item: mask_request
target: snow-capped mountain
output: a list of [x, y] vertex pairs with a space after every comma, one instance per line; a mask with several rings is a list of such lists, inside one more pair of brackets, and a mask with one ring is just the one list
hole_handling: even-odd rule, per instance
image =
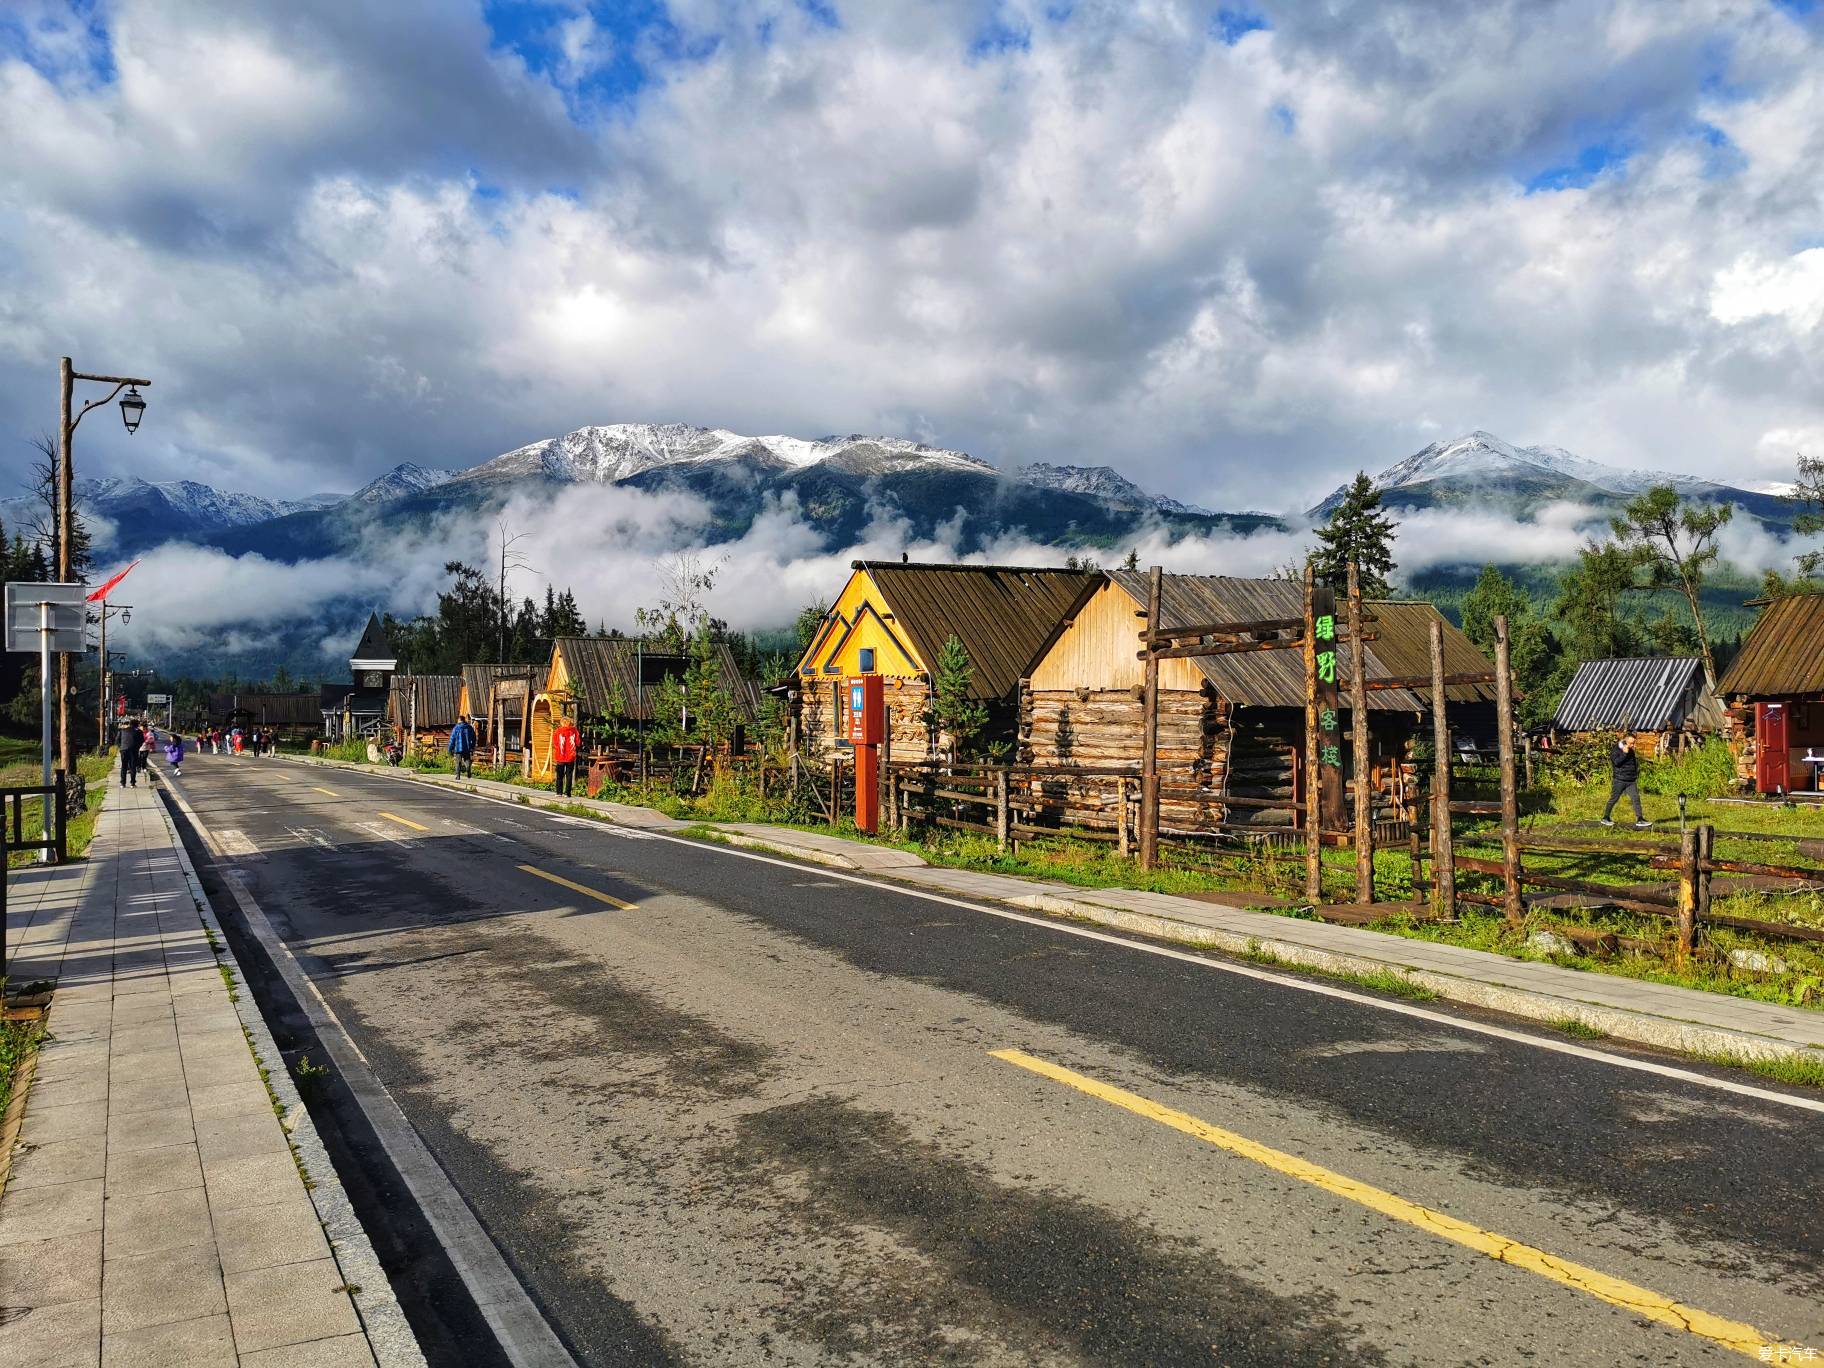
[[399, 464], [343, 499], [339, 497], [331, 502], [373, 505], [420, 493], [445, 483], [455, 477], [456, 472], [425, 467], [407, 462]]
[[827, 465], [861, 474], [880, 474], [915, 468], [947, 468], [993, 475], [993, 467], [970, 456], [901, 439], [855, 436], [809, 440], [781, 435], [748, 437], [722, 429], [708, 429], [682, 424], [625, 423], [587, 427], [510, 451], [452, 477], [457, 481], [490, 483], [534, 477], [569, 483], [621, 483], [654, 470], [689, 466], [746, 463], [781, 471], [803, 470]]
[[[1554, 446], [1517, 447], [1488, 432], [1477, 430], [1454, 439], [1434, 443], [1382, 471], [1373, 481], [1389, 507], [1408, 508], [1449, 505], [1495, 508], [1525, 516], [1549, 502], [1572, 502], [1604, 510], [1657, 485], [1672, 485], [1683, 497], [1738, 503], [1759, 516], [1779, 518], [1786, 513], [1776, 496], [1682, 474], [1608, 466]], [[1325, 518], [1343, 497], [1343, 485], [1310, 511], [1312, 519]]]
[[1102, 499], [1119, 506], [1195, 516], [1216, 516], [1210, 510], [1169, 497], [1150, 494], [1109, 466], [1085, 467], [1038, 462], [1015, 467], [1008, 474], [1012, 480], [1038, 487], [1068, 491]]

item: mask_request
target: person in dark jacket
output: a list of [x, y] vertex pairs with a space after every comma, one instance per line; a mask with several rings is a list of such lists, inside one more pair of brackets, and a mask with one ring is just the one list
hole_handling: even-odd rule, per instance
[[141, 750], [144, 743], [144, 734], [131, 717], [123, 720], [117, 731], [117, 745], [120, 755], [122, 784], [136, 787]]
[[473, 759], [478, 739], [476, 729], [465, 714], [458, 719], [449, 736], [448, 750], [453, 759], [454, 772], [457, 777], [462, 777], [466, 774], [472, 776]]
[[1630, 799], [1636, 819], [1634, 824], [1637, 829], [1648, 829], [1653, 825], [1644, 818], [1639, 788], [1639, 758], [1635, 749], [1635, 740], [1633, 734], [1623, 734], [1610, 749], [1609, 757], [1612, 773], [1611, 790], [1601, 820], [1603, 826], [1613, 826], [1612, 812], [1617, 802], [1624, 794]]

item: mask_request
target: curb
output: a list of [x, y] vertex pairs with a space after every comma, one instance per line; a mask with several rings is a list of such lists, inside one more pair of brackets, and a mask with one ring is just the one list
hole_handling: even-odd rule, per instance
[[312, 1181], [307, 1189], [346, 1285], [360, 1289], [349, 1294], [379, 1368], [424, 1368], [426, 1362], [385, 1272], [349, 1200], [327, 1152], [253, 998], [248, 979], [217, 920], [165, 801], [183, 802], [168, 781], [160, 786], [158, 806], [201, 921], [216, 942], [217, 961], [231, 968], [239, 984], [234, 1003], [255, 1059], [267, 1076], [267, 1087], [287, 1109], [281, 1123]]
[[[1617, 1041], [1699, 1056], [1726, 1056], [1740, 1060], [1799, 1060], [1824, 1062], [1824, 1050], [1768, 1036], [1585, 1001], [1579, 998], [1498, 984], [1401, 964], [1395, 959], [1326, 950], [1269, 935], [1236, 932], [1153, 913], [1116, 908], [1059, 893], [976, 895], [1021, 910], [1092, 923], [1123, 932], [1251, 958], [1268, 958], [1294, 968], [1351, 976], [1391, 972], [1445, 1000], [1546, 1024], [1575, 1021]], [[728, 830], [712, 822], [679, 823], [680, 829], [695, 825], [714, 832], [718, 841], [886, 881], [922, 886], [915, 876], [862, 864], [842, 854]], [[288, 757], [319, 765], [385, 774], [379, 767], [313, 757]], [[475, 793], [454, 779], [412, 772], [411, 781]], [[542, 790], [525, 790], [530, 806], [557, 807]]]

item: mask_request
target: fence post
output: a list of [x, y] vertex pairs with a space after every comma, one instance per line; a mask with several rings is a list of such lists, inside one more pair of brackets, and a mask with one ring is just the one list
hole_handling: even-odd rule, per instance
[[1709, 918], [1712, 896], [1712, 872], [1709, 866], [1714, 857], [1715, 830], [1713, 824], [1705, 823], [1698, 828], [1697, 893], [1695, 911], [1694, 933]]
[[1128, 780], [1125, 776], [1117, 777], [1117, 809], [1116, 820], [1118, 854], [1124, 858], [1132, 855], [1129, 824], [1129, 791]]
[[841, 760], [840, 753], [832, 754], [830, 776], [831, 780], [828, 819], [831, 824], [835, 825], [839, 819], [840, 809]]
[[1354, 837], [1356, 852], [1356, 901], [1370, 905], [1374, 900], [1373, 790], [1371, 773], [1370, 734], [1366, 684], [1363, 608], [1357, 563], [1352, 560], [1348, 566], [1347, 597], [1352, 666], [1350, 685], [1350, 703], [1352, 722], [1354, 797]]
[[1308, 560], [1304, 575], [1304, 606], [1303, 655], [1305, 670], [1305, 743], [1304, 747], [1306, 898], [1314, 906], [1321, 904], [1321, 834], [1320, 773], [1318, 751], [1317, 679], [1315, 628], [1315, 587], [1314, 568]]
[[54, 799], [56, 807], [54, 861], [59, 864], [67, 862], [67, 772], [59, 768], [54, 775]]
[[1142, 869], [1151, 870], [1156, 866], [1158, 847], [1159, 801], [1157, 775], [1157, 742], [1159, 711], [1159, 665], [1157, 654], [1160, 645], [1152, 637], [1162, 629], [1162, 566], [1153, 566], [1150, 571], [1148, 595], [1146, 657], [1144, 671], [1144, 707], [1142, 769], [1139, 822], [1140, 862]]
[[1494, 618], [1498, 741], [1503, 857], [1503, 908], [1509, 924], [1519, 925], [1524, 917], [1520, 880], [1520, 856], [1510, 660], [1509, 624], [1504, 614]]
[[1416, 909], [1424, 906], [1419, 830], [1416, 819], [1417, 814], [1415, 802], [1409, 811], [1408, 826], [1408, 836], [1410, 867], [1411, 901]]
[[1010, 814], [1009, 771], [1005, 766], [995, 770], [995, 830], [998, 849], [1007, 850], [1009, 840]]
[[1677, 924], [1677, 957], [1680, 967], [1688, 964], [1693, 951], [1699, 880], [1698, 834], [1695, 830], [1687, 829], [1681, 833], [1680, 843]]
[[1448, 723], [1441, 621], [1434, 619], [1430, 624], [1430, 645], [1432, 672], [1434, 767], [1432, 802], [1433, 837], [1431, 866], [1434, 913], [1442, 919], [1454, 919], [1456, 912], [1455, 890], [1454, 839], [1450, 806], [1451, 776], [1450, 733]]

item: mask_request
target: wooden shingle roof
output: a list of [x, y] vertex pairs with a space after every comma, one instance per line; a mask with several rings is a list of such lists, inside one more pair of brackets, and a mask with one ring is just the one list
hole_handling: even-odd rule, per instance
[[979, 699], [998, 700], [1012, 694], [1055, 629], [1104, 578], [1099, 572], [1027, 567], [856, 561], [852, 567], [869, 575], [892, 610], [896, 624], [905, 632], [927, 665], [935, 661], [949, 636], [955, 635], [967, 649], [973, 666], [972, 694]]
[[1824, 693], [1824, 593], [1805, 593], [1776, 598], [1766, 605], [1719, 684], [1717, 692], [1725, 697], [1778, 698]]
[[409, 723], [420, 730], [439, 730], [452, 727], [457, 721], [461, 679], [458, 675], [395, 675], [391, 682], [389, 714], [392, 721], [402, 726]]
[[[1493, 664], [1430, 603], [1370, 600], [1365, 610], [1379, 620], [1368, 629], [1382, 639], [1367, 644], [1365, 658], [1367, 680], [1430, 675], [1429, 622], [1443, 620], [1446, 673], [1491, 672]], [[1301, 618], [1304, 611], [1302, 583], [1290, 580], [1166, 574], [1162, 582], [1162, 626]], [[1305, 668], [1302, 650], [1286, 649], [1191, 658], [1191, 663], [1234, 705], [1264, 707], [1303, 707], [1305, 703]], [[1409, 689], [1381, 689], [1367, 694], [1370, 710], [1420, 712], [1429, 708], [1426, 697]], [[1109, 576], [1142, 608], [1149, 595], [1147, 572], [1121, 569]], [[1447, 701], [1475, 701], [1483, 685], [1446, 688]], [[1339, 646], [1339, 683], [1348, 679], [1351, 646]], [[1135, 618], [1135, 650], [1143, 623]]]
[[[553, 645], [563, 655], [572, 688], [586, 717], [620, 716], [634, 722], [651, 719], [651, 687], [665, 680], [682, 676], [689, 668], [689, 656], [654, 650], [633, 638], [561, 637]], [[715, 642], [712, 647], [723, 691], [731, 697], [744, 718], [752, 722], [757, 710], [758, 698], [755, 683], [744, 678], [727, 643]]]

